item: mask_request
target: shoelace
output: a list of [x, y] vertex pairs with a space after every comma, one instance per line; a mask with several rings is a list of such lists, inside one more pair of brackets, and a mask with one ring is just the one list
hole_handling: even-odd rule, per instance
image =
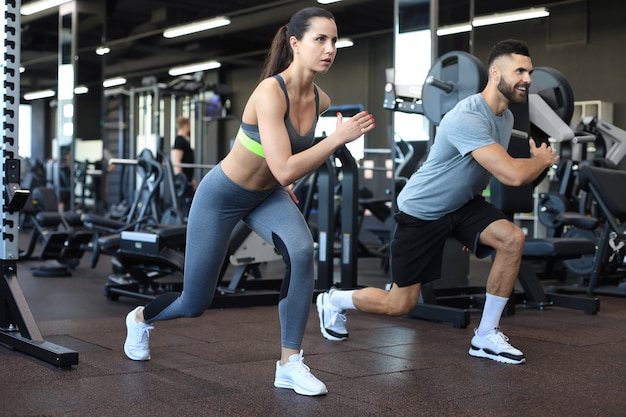
[[498, 330], [496, 330], [495, 334], [491, 337], [495, 340], [492, 341], [497, 345], [503, 345], [507, 347], [511, 347], [510, 343], [508, 343], [509, 339], [506, 335]]
[[334, 314], [331, 317], [328, 323], [329, 327], [330, 326], [334, 325], [338, 321], [340, 321], [344, 323], [347, 321], [346, 318], [346, 316], [343, 311], [339, 311]]
[[145, 339], [146, 342], [149, 338], [150, 334], [150, 331], [155, 327], [143, 327], [138, 325], [138, 328], [141, 335], [141, 339], [142, 343]]
[[302, 374], [302, 375], [306, 374], [310, 374], [310, 369], [306, 364], [305, 365], [301, 359], [298, 363], [297, 369], [298, 373]]

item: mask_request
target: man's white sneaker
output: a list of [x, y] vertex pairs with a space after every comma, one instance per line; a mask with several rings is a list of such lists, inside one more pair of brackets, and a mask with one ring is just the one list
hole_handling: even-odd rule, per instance
[[144, 323], [136, 321], [136, 316], [139, 309], [144, 308], [140, 306], [129, 313], [126, 317], [127, 336], [124, 345], [124, 352], [130, 360], [143, 361], [150, 360], [149, 339], [149, 332], [154, 329], [154, 326]]
[[497, 328], [485, 335], [479, 336], [476, 328], [471, 342], [470, 348], [468, 353], [472, 356], [491, 359], [499, 362], [513, 364], [521, 364], [525, 363], [525, 358], [523, 353], [519, 350], [515, 348], [508, 342], [510, 339]]
[[348, 332], [346, 328], [346, 318], [345, 311], [333, 307], [330, 302], [330, 296], [335, 290], [333, 287], [329, 292], [325, 292], [318, 295], [316, 302], [320, 325], [320, 329], [322, 334], [326, 339], [336, 341], [348, 340]]
[[274, 386], [278, 388], [286, 388], [293, 389], [297, 394], [312, 396], [323, 395], [328, 392], [324, 383], [319, 380], [310, 372], [310, 368], [303, 363], [303, 351], [301, 350], [299, 354], [290, 355], [289, 360], [286, 364], [282, 365], [277, 360]]

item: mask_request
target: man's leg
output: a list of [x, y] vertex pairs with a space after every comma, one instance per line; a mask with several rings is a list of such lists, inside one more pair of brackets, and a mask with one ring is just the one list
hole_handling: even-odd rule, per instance
[[481, 320], [471, 344], [469, 355], [488, 358], [501, 362], [517, 364], [526, 362], [523, 353], [510, 345], [506, 336], [499, 331], [499, 324], [502, 313], [512, 292], [519, 272], [524, 242], [524, 236], [522, 231], [508, 220], [497, 220], [489, 225], [480, 235], [479, 242], [484, 245], [494, 248], [496, 253], [487, 281], [486, 292], [486, 299]]
[[418, 301], [421, 286], [419, 283], [406, 287], [399, 287], [394, 283], [389, 291], [372, 287], [368, 287], [357, 290], [341, 290], [333, 289], [319, 295], [316, 302], [320, 321], [320, 326], [323, 336], [328, 339], [338, 341], [348, 339], [348, 334], [345, 325], [346, 319], [345, 314], [347, 310], [357, 310], [365, 312], [393, 316], [402, 316], [408, 314]]

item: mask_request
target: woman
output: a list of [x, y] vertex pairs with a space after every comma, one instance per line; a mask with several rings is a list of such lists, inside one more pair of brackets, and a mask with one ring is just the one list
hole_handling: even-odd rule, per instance
[[281, 329], [281, 356], [276, 365], [275, 387], [293, 389], [301, 395], [321, 395], [327, 393], [326, 386], [314, 376], [303, 362], [301, 344], [311, 306], [314, 283], [314, 245], [308, 226], [296, 205], [295, 198], [286, 187], [321, 166], [339, 147], [374, 129], [374, 118], [364, 111], [344, 122], [339, 113], [335, 132], [315, 145], [314, 134], [318, 116], [330, 106], [329, 96], [314, 84], [315, 74], [328, 72], [336, 53], [337, 28], [332, 14], [320, 8], [306, 8], [294, 14], [288, 24], [279, 29], [272, 43], [261, 81], [250, 97], [244, 109], [241, 126], [231, 152], [202, 179], [193, 201], [188, 222], [183, 293], [165, 293], [144, 307], [139, 306], [128, 314], [125, 352], [131, 360], [150, 360], [148, 337], [155, 321], [199, 316], [206, 310], [212, 300], [232, 229], [241, 220], [278, 250], [284, 258], [287, 268], [278, 306]]

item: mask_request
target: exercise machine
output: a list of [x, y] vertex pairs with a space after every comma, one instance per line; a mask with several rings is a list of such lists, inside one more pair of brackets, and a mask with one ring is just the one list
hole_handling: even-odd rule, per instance
[[[73, 212], [58, 212], [58, 202], [55, 190], [45, 187], [37, 187], [32, 190], [31, 195], [22, 210], [25, 215], [24, 221], [28, 221], [32, 228], [27, 249], [19, 253], [20, 259], [27, 259], [48, 260], [42, 265], [32, 266], [33, 275], [51, 277], [70, 276], [72, 270], [78, 266], [87, 246], [93, 237], [94, 232], [84, 226], [80, 214]], [[40, 244], [39, 252], [35, 254], [35, 248], [38, 243]]]
[[4, 60], [4, 64], [0, 73], [0, 89], [2, 96], [0, 103], [0, 112], [3, 116], [3, 122], [1, 127], [3, 152], [0, 156], [0, 176], [3, 189], [0, 198], [2, 209], [2, 238], [0, 242], [0, 262], [3, 276], [0, 280], [0, 344], [27, 354], [62, 368], [67, 368], [78, 363], [78, 353], [74, 351], [47, 341], [43, 338], [19, 284], [17, 276], [17, 262], [19, 255], [19, 212], [26, 202], [30, 193], [20, 188], [20, 163], [18, 156], [19, 103], [20, 99], [19, 89], [20, 83], [19, 73], [20, 57], [20, 0], [2, 2], [1, 11], [4, 26], [2, 47]]
[[585, 166], [580, 169], [579, 176], [579, 182], [582, 189], [592, 195], [594, 203], [597, 207], [598, 227], [599, 231], [595, 240], [597, 249], [586, 261], [584, 270], [590, 270], [586, 278], [580, 280], [578, 285], [572, 286], [553, 286], [551, 290], [562, 293], [571, 293], [582, 292], [591, 297], [598, 295], [606, 295], [626, 297], [626, 271], [624, 267], [624, 262], [626, 258], [626, 227], [624, 226], [626, 218], [626, 189], [625, 185], [626, 171], [594, 166]]
[[99, 258], [101, 247], [99, 238], [104, 235], [118, 234], [125, 230], [136, 230], [157, 225], [159, 222], [157, 206], [155, 199], [160, 185], [163, 179], [163, 169], [161, 165], [154, 157], [151, 151], [144, 149], [135, 160], [111, 159], [109, 163], [129, 165], [136, 167], [135, 173], [139, 176], [139, 183], [128, 213], [121, 219], [87, 213], [82, 216], [83, 223], [94, 231], [94, 237], [89, 248], [93, 252], [89, 263], [92, 268], [96, 266]]

